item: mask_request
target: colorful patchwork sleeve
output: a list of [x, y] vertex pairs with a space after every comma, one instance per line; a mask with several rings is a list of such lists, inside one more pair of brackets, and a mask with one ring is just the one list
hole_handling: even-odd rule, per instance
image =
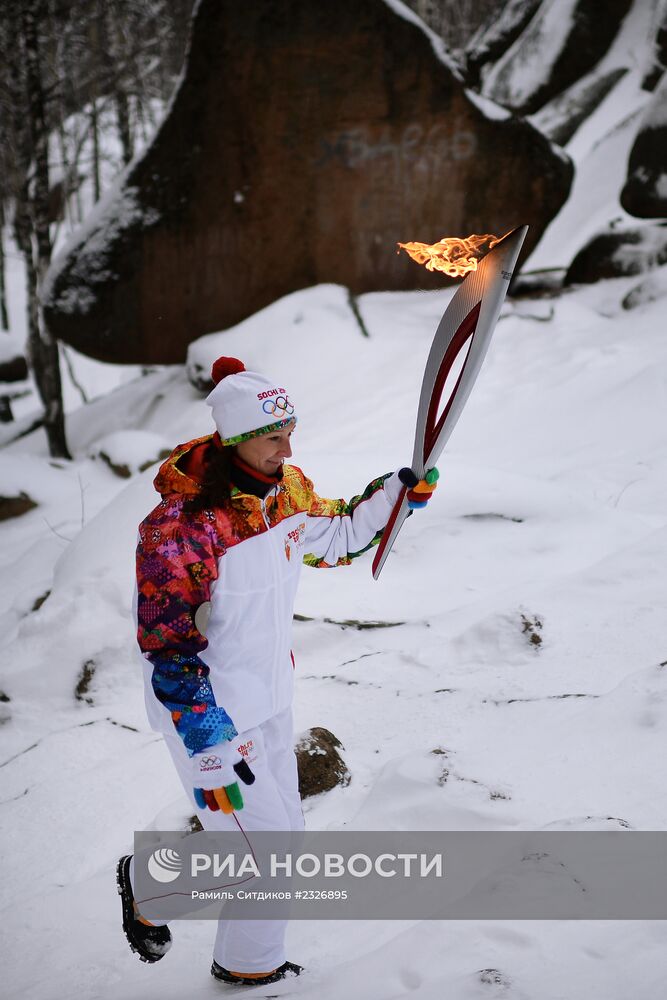
[[153, 664], [152, 685], [156, 698], [170, 711], [175, 727], [191, 756], [209, 747], [235, 737], [237, 730], [225, 709], [216, 704], [209, 678], [209, 668], [200, 656], [209, 643], [195, 625], [195, 614], [200, 605], [209, 600], [211, 583], [217, 576], [217, 558], [221, 554], [211, 513], [183, 514], [181, 499], [165, 499], [140, 526], [136, 560], [137, 592], [138, 643], [144, 655]]
[[350, 501], [321, 498], [315, 493], [312, 482], [304, 477], [306, 486], [311, 495], [306, 528], [305, 563], [316, 568], [327, 568], [350, 564], [352, 560], [378, 543], [401, 487], [397, 474], [393, 473], [374, 479], [360, 495], [353, 497]]

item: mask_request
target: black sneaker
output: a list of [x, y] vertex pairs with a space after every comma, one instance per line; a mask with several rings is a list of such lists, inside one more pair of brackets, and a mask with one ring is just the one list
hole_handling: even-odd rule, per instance
[[122, 900], [123, 930], [132, 951], [136, 953], [143, 962], [153, 963], [159, 961], [171, 947], [172, 940], [170, 931], [166, 925], [160, 926], [149, 926], [138, 919], [134, 907], [134, 900], [129, 873], [131, 856], [123, 856], [117, 864], [116, 875], [117, 890]]
[[218, 980], [231, 984], [253, 986], [261, 986], [271, 984], [287, 978], [299, 976], [304, 967], [287, 961], [271, 973], [261, 977], [253, 977], [234, 975], [222, 967], [214, 960], [211, 969], [211, 975]]

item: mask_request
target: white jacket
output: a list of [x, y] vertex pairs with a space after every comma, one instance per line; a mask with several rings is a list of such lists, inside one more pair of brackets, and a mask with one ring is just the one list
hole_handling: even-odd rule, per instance
[[[229, 500], [215, 511], [184, 512], [184, 495], [171, 491], [141, 525], [137, 554], [138, 640], [145, 657], [146, 702], [150, 724], [159, 731], [176, 727], [191, 755], [260, 724], [290, 706], [293, 693], [293, 660], [290, 649], [294, 601], [303, 563], [319, 567], [343, 566], [378, 540], [402, 487], [396, 473], [374, 480], [361, 495], [350, 501], [320, 499], [311, 482], [296, 466], [284, 466], [283, 481], [263, 499], [234, 490]], [[203, 616], [210, 602], [210, 615], [205, 626]]]

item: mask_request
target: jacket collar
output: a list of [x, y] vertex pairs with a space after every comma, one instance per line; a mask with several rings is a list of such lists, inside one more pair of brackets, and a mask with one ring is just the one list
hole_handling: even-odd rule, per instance
[[235, 454], [232, 460], [231, 476], [233, 485], [232, 496], [242, 493], [252, 495], [261, 499], [265, 499], [269, 492], [278, 486], [282, 479], [282, 468], [279, 475], [273, 476], [267, 476], [252, 468]]

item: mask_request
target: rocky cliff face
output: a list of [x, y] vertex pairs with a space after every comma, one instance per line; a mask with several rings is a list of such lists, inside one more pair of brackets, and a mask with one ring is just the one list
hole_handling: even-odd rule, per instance
[[290, 291], [321, 282], [341, 283], [355, 292], [442, 286], [443, 276], [431, 276], [394, 251], [397, 240], [435, 241], [446, 235], [493, 232], [499, 235], [522, 223], [530, 224], [526, 255], [567, 198], [572, 172], [570, 161], [530, 125], [466, 90], [458, 73], [423, 26], [402, 5], [381, 0], [339, 0], [334, 4], [315, 4], [307, 0], [261, 0], [249, 5], [230, 0], [202, 0], [197, 10], [185, 76], [164, 123], [144, 157], [128, 171], [120, 188], [88, 221], [85, 231], [52, 268], [46, 295], [46, 318], [55, 335], [91, 356], [118, 362], [180, 362], [190, 341], [205, 333], [229, 326]]
[[[632, 6], [634, 0], [606, 0], [603, 11], [598, 0], [543, 0], [513, 45], [506, 50], [485, 76], [483, 92], [517, 113], [532, 114], [577, 82], [597, 64], [609, 49], [623, 20]], [[525, 14], [526, 5], [515, 5], [519, 11]], [[474, 67], [475, 51], [469, 56]]]
[[641, 123], [629, 157], [627, 178], [621, 194], [621, 205], [632, 215], [643, 218], [667, 218], [667, 76], [663, 78], [656, 90]]

